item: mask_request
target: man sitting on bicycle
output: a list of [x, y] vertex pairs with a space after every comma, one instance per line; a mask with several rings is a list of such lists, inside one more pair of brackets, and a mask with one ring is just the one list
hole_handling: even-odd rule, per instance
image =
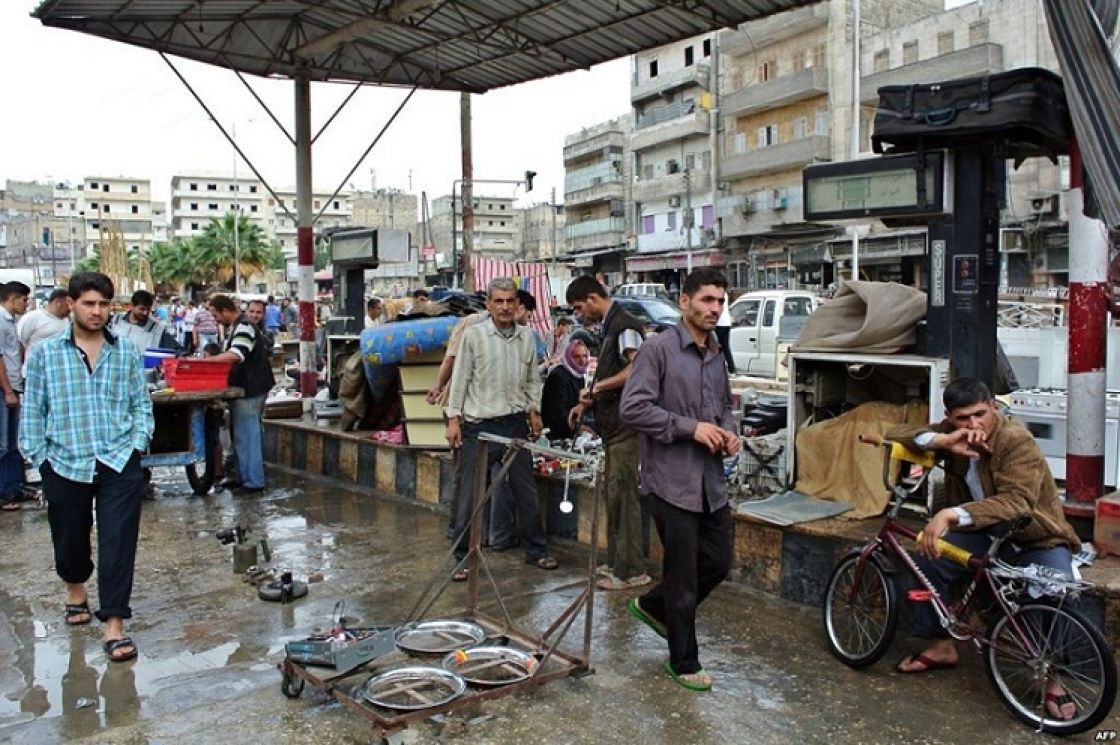
[[[887, 436], [912, 448], [940, 451], [944, 456], [946, 498], [950, 506], [937, 512], [925, 527], [915, 560], [940, 594], [952, 581], [969, 572], [957, 563], [938, 558], [937, 539], [942, 538], [972, 553], [984, 553], [992, 541], [989, 528], [1029, 513], [1032, 522], [1010, 538], [1001, 551], [1003, 559], [1016, 565], [1039, 564], [1072, 575], [1072, 552], [1080, 549], [1080, 540], [1065, 518], [1056, 486], [1042, 452], [1026, 427], [999, 413], [989, 387], [975, 378], [961, 378], [951, 383], [942, 394], [947, 418], [935, 426], [909, 425], [894, 428]], [[896, 666], [900, 673], [918, 673], [954, 667], [959, 654], [930, 603], [917, 603], [914, 608], [914, 635], [935, 640], [923, 653], [905, 658]], [[1069, 719], [1076, 715], [1076, 706], [1055, 681], [1047, 692], [1047, 707], [1056, 719]]]

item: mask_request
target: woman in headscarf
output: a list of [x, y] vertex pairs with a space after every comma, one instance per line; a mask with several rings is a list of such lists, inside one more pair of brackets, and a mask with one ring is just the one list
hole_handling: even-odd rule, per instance
[[581, 391], [585, 386], [585, 377], [590, 361], [590, 354], [586, 345], [581, 340], [571, 340], [565, 348], [561, 363], [553, 368], [546, 378], [542, 393], [542, 416], [543, 426], [548, 428], [550, 440], [560, 440], [574, 438], [578, 433], [578, 427], [575, 431], [568, 425], [568, 413], [578, 403]]

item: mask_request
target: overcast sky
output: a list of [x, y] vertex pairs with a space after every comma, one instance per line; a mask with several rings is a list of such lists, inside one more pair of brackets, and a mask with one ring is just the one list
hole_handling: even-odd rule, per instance
[[[234, 157], [232, 149], [174, 73], [155, 52], [70, 31], [46, 28], [29, 15], [38, 3], [29, 0], [0, 0], [0, 62], [5, 108], [0, 124], [0, 179], [68, 180], [77, 184], [86, 175], [150, 177], [154, 199], [167, 199], [171, 175], [193, 171], [232, 172]], [[595, 68], [473, 96], [475, 179], [521, 179], [527, 168], [538, 172], [529, 201], [548, 201], [550, 187], [557, 187], [557, 201], [563, 201], [563, 136], [629, 111], [629, 59], [620, 59]], [[460, 178], [459, 93], [418, 91], [349, 181], [360, 189], [396, 187], [418, 194], [427, 189], [429, 200], [450, 192], [452, 181]], [[173, 61], [227, 129], [235, 123], [238, 143], [273, 186], [294, 186], [294, 150], [232, 72], [172, 57]], [[315, 187], [334, 190], [407, 93], [404, 89], [366, 87], [356, 95], [312, 150]], [[292, 132], [293, 84], [245, 77]], [[349, 85], [312, 83], [313, 132], [318, 130], [350, 90]], [[512, 195], [511, 187], [493, 187], [496, 194]], [[250, 173], [241, 162], [238, 175]]]

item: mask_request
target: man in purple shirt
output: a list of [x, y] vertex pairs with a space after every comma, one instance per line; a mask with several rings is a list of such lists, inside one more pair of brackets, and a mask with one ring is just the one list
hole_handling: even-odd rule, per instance
[[683, 316], [679, 324], [645, 342], [635, 358], [620, 404], [622, 422], [640, 433], [641, 492], [649, 498], [650, 510], [663, 547], [662, 580], [648, 593], [629, 602], [630, 612], [669, 642], [670, 659], [664, 666], [672, 679], [686, 689], [702, 691], [711, 688], [711, 677], [699, 664], [695, 625], [696, 608], [726, 576], [732, 563], [732, 522], [723, 471], [723, 458], [737, 453], [741, 443], [733, 428], [727, 366], [713, 331], [726, 302], [727, 279], [715, 269], [702, 268], [687, 275], [679, 300]]

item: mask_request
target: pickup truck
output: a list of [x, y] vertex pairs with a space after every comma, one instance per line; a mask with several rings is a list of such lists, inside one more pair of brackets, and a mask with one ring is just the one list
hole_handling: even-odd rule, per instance
[[730, 308], [732, 324], [729, 340], [736, 373], [760, 377], [775, 377], [778, 370], [778, 344], [794, 340], [808, 317], [818, 305], [817, 297], [812, 292], [792, 290], [760, 290], [746, 293], [734, 301]]

